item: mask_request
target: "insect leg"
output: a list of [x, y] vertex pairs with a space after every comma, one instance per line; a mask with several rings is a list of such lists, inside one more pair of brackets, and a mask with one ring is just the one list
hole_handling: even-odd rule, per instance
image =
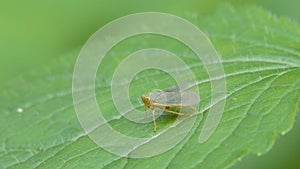
[[154, 127], [154, 134], [156, 131], [156, 122], [155, 113], [155, 109], [153, 109], [152, 112], [153, 119]]
[[178, 115], [189, 116], [193, 115], [192, 114], [188, 114], [176, 112], [171, 110], [166, 109], [163, 111], [170, 113]]
[[148, 120], [148, 113], [146, 105], [144, 107], [145, 114], [145, 118], [143, 119]]

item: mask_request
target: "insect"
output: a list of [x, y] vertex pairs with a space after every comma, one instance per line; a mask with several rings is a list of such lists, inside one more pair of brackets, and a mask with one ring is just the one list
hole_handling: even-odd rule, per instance
[[[191, 92], [180, 91], [180, 87], [175, 87], [168, 89], [155, 91], [149, 94], [142, 95], [141, 98], [144, 104], [145, 110], [146, 111], [148, 107], [152, 111], [152, 115], [154, 126], [154, 132], [156, 132], [156, 120], [155, 113], [157, 108], [162, 110], [165, 112], [178, 115], [186, 116], [190, 116], [194, 115], [197, 110], [195, 105], [199, 104], [199, 95], [195, 93]], [[184, 112], [188, 112], [189, 113], [184, 113]], [[193, 112], [195, 113], [190, 113]]]

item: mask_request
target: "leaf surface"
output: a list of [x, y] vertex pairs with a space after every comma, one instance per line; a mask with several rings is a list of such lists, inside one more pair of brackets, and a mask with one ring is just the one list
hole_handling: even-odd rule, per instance
[[[227, 168], [242, 157], [249, 153], [262, 154], [270, 150], [278, 134], [284, 134], [292, 128], [296, 114], [300, 91], [300, 30], [299, 26], [284, 18], [278, 18], [260, 8], [254, 7], [245, 7], [238, 9], [228, 5], [222, 5], [213, 15], [205, 16], [200, 16], [196, 14], [188, 14], [183, 16], [196, 25], [207, 34], [221, 56], [226, 76], [227, 89], [225, 110], [221, 121], [216, 131], [208, 141], [202, 144], [197, 141], [210, 107], [210, 85], [207, 73], [203, 65], [197, 58], [193, 52], [181, 43], [169, 38], [152, 35], [146, 35], [129, 38], [116, 46], [111, 50], [100, 65], [96, 80], [96, 87], [95, 91], [99, 106], [109, 124], [121, 133], [135, 137], [147, 137], [152, 135], [153, 126], [151, 122], [143, 124], [134, 123], [119, 116], [112, 102], [110, 84], [114, 70], [123, 59], [132, 52], [145, 48], [163, 48], [173, 52], [189, 65], [196, 76], [201, 97], [200, 110], [205, 112], [198, 117], [195, 125], [185, 138], [171, 150], [157, 156], [141, 159], [119, 157], [104, 150], [96, 145], [82, 130], [73, 107], [72, 96], [72, 73], [78, 52], [74, 52], [63, 57], [58, 61], [43, 68], [35, 69], [31, 73], [15, 79], [7, 83], [7, 88], [0, 94], [0, 168], [149, 168]], [[142, 111], [143, 105], [139, 100], [141, 95], [150, 92], [153, 88], [162, 89], [174, 86], [174, 80], [165, 73], [157, 70], [148, 70], [138, 74], [130, 85], [130, 97], [133, 105]], [[175, 118], [171, 116], [163, 116], [156, 120], [159, 128], [158, 132], [170, 126]]]

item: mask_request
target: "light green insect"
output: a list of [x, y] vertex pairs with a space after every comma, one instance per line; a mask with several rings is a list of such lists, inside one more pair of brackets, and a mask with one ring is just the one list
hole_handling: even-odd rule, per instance
[[196, 107], [199, 103], [199, 97], [196, 93], [180, 91], [180, 87], [176, 87], [174, 88], [167, 89], [163, 90], [160, 90], [153, 92], [149, 94], [142, 95], [141, 98], [143, 102], [145, 107], [145, 112], [148, 107], [151, 111], [152, 109], [152, 114], [154, 126], [154, 132], [156, 132], [156, 120], [155, 113], [157, 108], [163, 110], [164, 112], [185, 116], [190, 116], [195, 115], [196, 111], [197, 111]]

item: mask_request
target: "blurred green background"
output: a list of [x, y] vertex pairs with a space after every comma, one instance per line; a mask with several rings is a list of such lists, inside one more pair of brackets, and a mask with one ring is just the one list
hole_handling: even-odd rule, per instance
[[[24, 1], [20, 1], [14, 0], [8, 1], [0, 0], [0, 89], [4, 91], [3, 85], [6, 81], [20, 74], [40, 65], [43, 65], [57, 57], [61, 57], [69, 52], [82, 46], [89, 37], [99, 28], [110, 21], [119, 17], [132, 13], [150, 11], [166, 12], [175, 14], [182, 13], [186, 11], [207, 14], [211, 13], [219, 4], [225, 2], [220, 0], [191, 0], [179, 1], [169, 0], [161, 1], [157, 0], [147, 1], [136, 0], [128, 1], [107, 0], [95, 1], [91, 0], [87, 1], [64, 0], [64, 1], [53, 0], [49, 1], [34, 1], [30, 0]], [[299, 120], [297, 120], [294, 129], [285, 136], [280, 136], [272, 150], [267, 154], [260, 157], [253, 155], [248, 156], [231, 168], [238, 169], [246, 169], [250, 168], [263, 169], [282, 169], [280, 168], [293, 169], [300, 168], [300, 162], [299, 158], [300, 150], [300, 136], [297, 134], [300, 130]], [[237, 5], [257, 4], [267, 9], [276, 15], [288, 17], [296, 22], [300, 23], [300, 14], [299, 10], [300, 4], [300, 0], [263, 0], [232, 0], [231, 2]]]

